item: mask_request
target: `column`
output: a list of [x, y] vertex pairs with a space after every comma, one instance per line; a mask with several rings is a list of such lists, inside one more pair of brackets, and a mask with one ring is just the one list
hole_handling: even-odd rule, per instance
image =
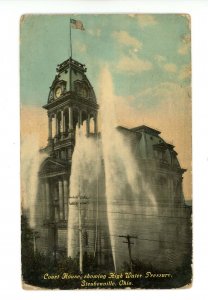
[[63, 133], [64, 129], [64, 123], [63, 110], [61, 112], [60, 128], [60, 132]]
[[48, 118], [48, 139], [51, 139], [52, 137], [52, 118], [50, 115]]
[[90, 116], [88, 113], [86, 123], [86, 132], [87, 136], [89, 136], [90, 130]]
[[67, 220], [68, 218], [68, 181], [65, 177], [63, 184], [64, 190], [64, 220]]
[[56, 137], [58, 134], [58, 113], [56, 113], [55, 116], [56, 130]]
[[80, 110], [78, 110], [78, 128], [80, 128], [81, 124], [80, 114]]
[[81, 127], [82, 125], [82, 111], [80, 109], [79, 113], [80, 125]]
[[53, 183], [54, 190], [53, 191], [53, 206], [52, 219], [56, 221], [59, 221], [59, 184], [55, 185], [57, 184]]
[[96, 135], [98, 131], [97, 126], [97, 114], [94, 118], [94, 132]]
[[46, 178], [45, 187], [45, 191], [46, 207], [46, 219], [49, 220], [50, 216], [50, 196], [49, 191], [50, 193], [49, 188], [49, 183], [47, 179]]
[[63, 190], [63, 183], [61, 179], [59, 181], [59, 190], [58, 188], [59, 194], [59, 215], [61, 220], [63, 220], [64, 216], [64, 205]]
[[66, 123], [64, 111], [63, 112], [63, 123], [62, 121], [63, 125], [63, 131], [65, 134], [66, 130], [66, 126], [65, 121]]
[[56, 117], [54, 113], [52, 116], [51, 122], [52, 120], [52, 125], [51, 123], [52, 127], [51, 126], [52, 129], [52, 138], [54, 138], [56, 134]]
[[67, 108], [69, 109], [69, 131], [73, 130], [73, 112], [72, 107]]
[[45, 220], [46, 218], [46, 203], [45, 190], [45, 186], [44, 182], [41, 182], [40, 186], [41, 190], [41, 195], [40, 193], [41, 197], [41, 203], [42, 205], [41, 204], [42, 212], [42, 219]]

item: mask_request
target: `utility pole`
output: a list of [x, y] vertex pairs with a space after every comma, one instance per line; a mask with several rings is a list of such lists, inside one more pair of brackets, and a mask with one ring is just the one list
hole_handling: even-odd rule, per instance
[[85, 195], [81, 196], [80, 194], [76, 196], [69, 197], [69, 199], [77, 199], [78, 201], [69, 202], [69, 205], [74, 205], [78, 207], [78, 215], [79, 229], [78, 227], [79, 233], [79, 246], [80, 250], [79, 261], [79, 265], [80, 273], [83, 274], [83, 251], [82, 234], [82, 226], [81, 209], [81, 205], [87, 204], [87, 202], [81, 202], [81, 200], [86, 199], [88, 199]]
[[123, 243], [127, 243], [128, 245], [129, 259], [131, 272], [133, 272], [132, 256], [131, 253], [131, 245], [135, 243], [133, 243], [132, 244], [131, 239], [137, 239], [137, 236], [132, 236], [128, 235], [124, 236], [125, 235], [119, 235], [119, 237], [127, 238], [125, 239], [128, 241], [123, 241]]
[[39, 231], [33, 231], [33, 246], [34, 256], [36, 254], [37, 246], [37, 239], [41, 237], [40, 236], [38, 232]]

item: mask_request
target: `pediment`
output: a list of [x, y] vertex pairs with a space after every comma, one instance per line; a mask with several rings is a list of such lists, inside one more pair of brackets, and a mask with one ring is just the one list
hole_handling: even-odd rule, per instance
[[51, 173], [58, 172], [67, 172], [69, 168], [69, 166], [67, 162], [52, 158], [46, 158], [46, 160], [44, 160], [40, 167], [39, 174]]

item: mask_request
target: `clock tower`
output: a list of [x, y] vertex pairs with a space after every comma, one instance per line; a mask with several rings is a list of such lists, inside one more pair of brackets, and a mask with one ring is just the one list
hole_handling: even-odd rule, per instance
[[49, 155], [55, 158], [63, 160], [71, 161], [75, 141], [74, 139], [76, 126], [81, 127], [85, 120], [85, 129], [87, 135], [94, 133], [95, 135], [97, 132], [97, 113], [98, 107], [95, 94], [93, 88], [90, 83], [85, 74], [87, 70], [84, 64], [82, 64], [71, 58], [58, 65], [56, 69], [57, 73], [53, 82], [50, 88], [47, 104], [42, 107], [48, 111], [48, 145], [46, 149]]
[[43, 162], [40, 167], [39, 174], [39, 202], [36, 208], [37, 216], [38, 231], [40, 232], [39, 247], [43, 252], [56, 256], [62, 253], [66, 254], [67, 242], [68, 199], [69, 197], [69, 180], [71, 169], [72, 156], [75, 144], [75, 135], [76, 127], [82, 127], [87, 136], [92, 136], [97, 135], [97, 120], [98, 106], [95, 94], [93, 88], [86, 75], [86, 66], [71, 58], [57, 65], [55, 77], [50, 88], [47, 104], [42, 107], [47, 110], [48, 120], [48, 141], [47, 145], [41, 152], [47, 153], [48, 157]]

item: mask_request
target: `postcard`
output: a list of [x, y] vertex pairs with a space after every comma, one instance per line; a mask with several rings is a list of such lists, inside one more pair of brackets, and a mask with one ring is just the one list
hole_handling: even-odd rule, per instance
[[191, 170], [192, 164], [191, 102], [191, 20], [188, 14], [122, 14], [36, 15], [21, 16], [20, 53], [21, 126], [21, 231], [22, 275], [23, 288], [55, 289], [167, 289], [191, 287], [192, 279], [192, 185]]

